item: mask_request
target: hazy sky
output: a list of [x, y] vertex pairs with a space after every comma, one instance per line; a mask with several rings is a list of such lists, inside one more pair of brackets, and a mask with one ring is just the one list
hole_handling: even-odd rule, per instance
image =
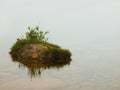
[[90, 44], [91, 43], [109, 43], [107, 44], [113, 43], [118, 46], [120, 45], [119, 40], [120, 42], [120, 1], [118, 0], [0, 0], [0, 37], [1, 45], [8, 45], [7, 48], [9, 48], [11, 44], [11, 43], [15, 42], [16, 38], [20, 36], [26, 32], [28, 26], [34, 26], [39, 25], [43, 28], [42, 29], [50, 32], [49, 37], [50, 37], [50, 41], [55, 43], [59, 43], [64, 46], [65, 43], [68, 47], [70, 45], [74, 47], [78, 47]]

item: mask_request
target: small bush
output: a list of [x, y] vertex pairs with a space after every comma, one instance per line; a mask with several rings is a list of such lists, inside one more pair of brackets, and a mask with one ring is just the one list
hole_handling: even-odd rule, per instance
[[46, 34], [49, 32], [46, 32], [40, 31], [38, 26], [34, 27], [36, 28], [32, 28], [28, 27], [29, 31], [30, 32], [26, 32], [26, 39], [31, 40], [37, 40], [41, 42], [47, 42], [48, 38], [46, 38]]

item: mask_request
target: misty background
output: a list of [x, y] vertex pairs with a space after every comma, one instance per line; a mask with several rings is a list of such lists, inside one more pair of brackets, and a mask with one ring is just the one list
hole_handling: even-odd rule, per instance
[[24, 35], [27, 30], [28, 32], [27, 26], [33, 27], [39, 25], [43, 31], [49, 31], [48, 38], [49, 36], [49, 42], [57, 44], [65, 48], [73, 49], [102, 50], [120, 50], [120, 1], [118, 0], [0, 0], [0, 35], [1, 47], [0, 54], [4, 56], [4, 53], [9, 51], [10, 48], [15, 42], [17, 38], [23, 36], [20, 34]]

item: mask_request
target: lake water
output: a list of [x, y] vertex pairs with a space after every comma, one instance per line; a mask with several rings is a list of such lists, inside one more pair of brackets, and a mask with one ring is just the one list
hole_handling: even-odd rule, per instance
[[34, 77], [34, 74], [31, 78], [31, 75], [29, 75], [29, 68], [22, 66], [24, 67], [20, 67], [20, 64], [17, 62], [13, 62], [7, 52], [5, 52], [3, 56], [1, 53], [0, 70], [0, 89], [3, 90], [48, 90], [93, 90], [119, 90], [120, 88], [120, 77], [119, 79], [120, 73], [120, 69], [119, 71], [120, 65], [120, 49], [116, 47], [114, 48], [97, 48], [93, 47], [95, 48], [77, 49], [72, 49], [71, 47], [72, 56], [72, 60], [70, 64], [71, 65], [65, 65], [64, 67], [58, 68], [53, 68], [41, 69], [41, 74], [37, 76]]
[[[120, 90], [120, 32], [120, 0], [18, 0], [0, 0], [0, 47], [0, 90]], [[18, 62], [13, 62], [10, 57], [9, 52], [11, 47], [18, 37], [21, 37], [27, 30], [27, 26], [34, 26], [36, 25], [40, 25], [42, 30], [49, 31], [48, 38], [49, 36], [49, 42], [57, 44], [61, 46], [70, 50], [72, 54], [72, 60], [69, 65], [66, 65], [58, 67], [44, 68], [40, 68], [40, 71], [38, 70], [37, 74], [31, 73], [32, 69], [23, 65]]]

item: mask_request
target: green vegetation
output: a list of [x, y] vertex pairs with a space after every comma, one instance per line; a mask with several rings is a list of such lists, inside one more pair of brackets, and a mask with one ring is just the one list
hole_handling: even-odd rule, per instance
[[38, 26], [34, 27], [36, 28], [32, 28], [28, 27], [29, 30], [30, 31], [26, 32], [26, 36], [23, 38], [18, 38], [16, 42], [12, 47], [10, 53], [13, 58], [17, 58], [21, 52], [23, 47], [26, 45], [33, 44], [40, 44], [47, 47], [48, 48], [45, 52], [44, 54], [45, 58], [45, 59], [49, 59], [49, 58], [53, 60], [54, 61], [57, 59], [65, 59], [63, 58], [68, 59], [70, 59], [71, 54], [69, 50], [63, 49], [59, 46], [54, 44], [52, 44], [46, 41], [49, 39], [45, 36], [49, 33], [47, 32], [40, 31]]
[[36, 42], [36, 40], [42, 42], [47, 42], [48, 38], [45, 37], [47, 33], [50, 33], [48, 32], [39, 31], [39, 27], [37, 26], [34, 28], [32, 28], [28, 27], [29, 31], [29, 32], [26, 33], [26, 39], [28, 40], [32, 40], [33, 43], [35, 39]]

